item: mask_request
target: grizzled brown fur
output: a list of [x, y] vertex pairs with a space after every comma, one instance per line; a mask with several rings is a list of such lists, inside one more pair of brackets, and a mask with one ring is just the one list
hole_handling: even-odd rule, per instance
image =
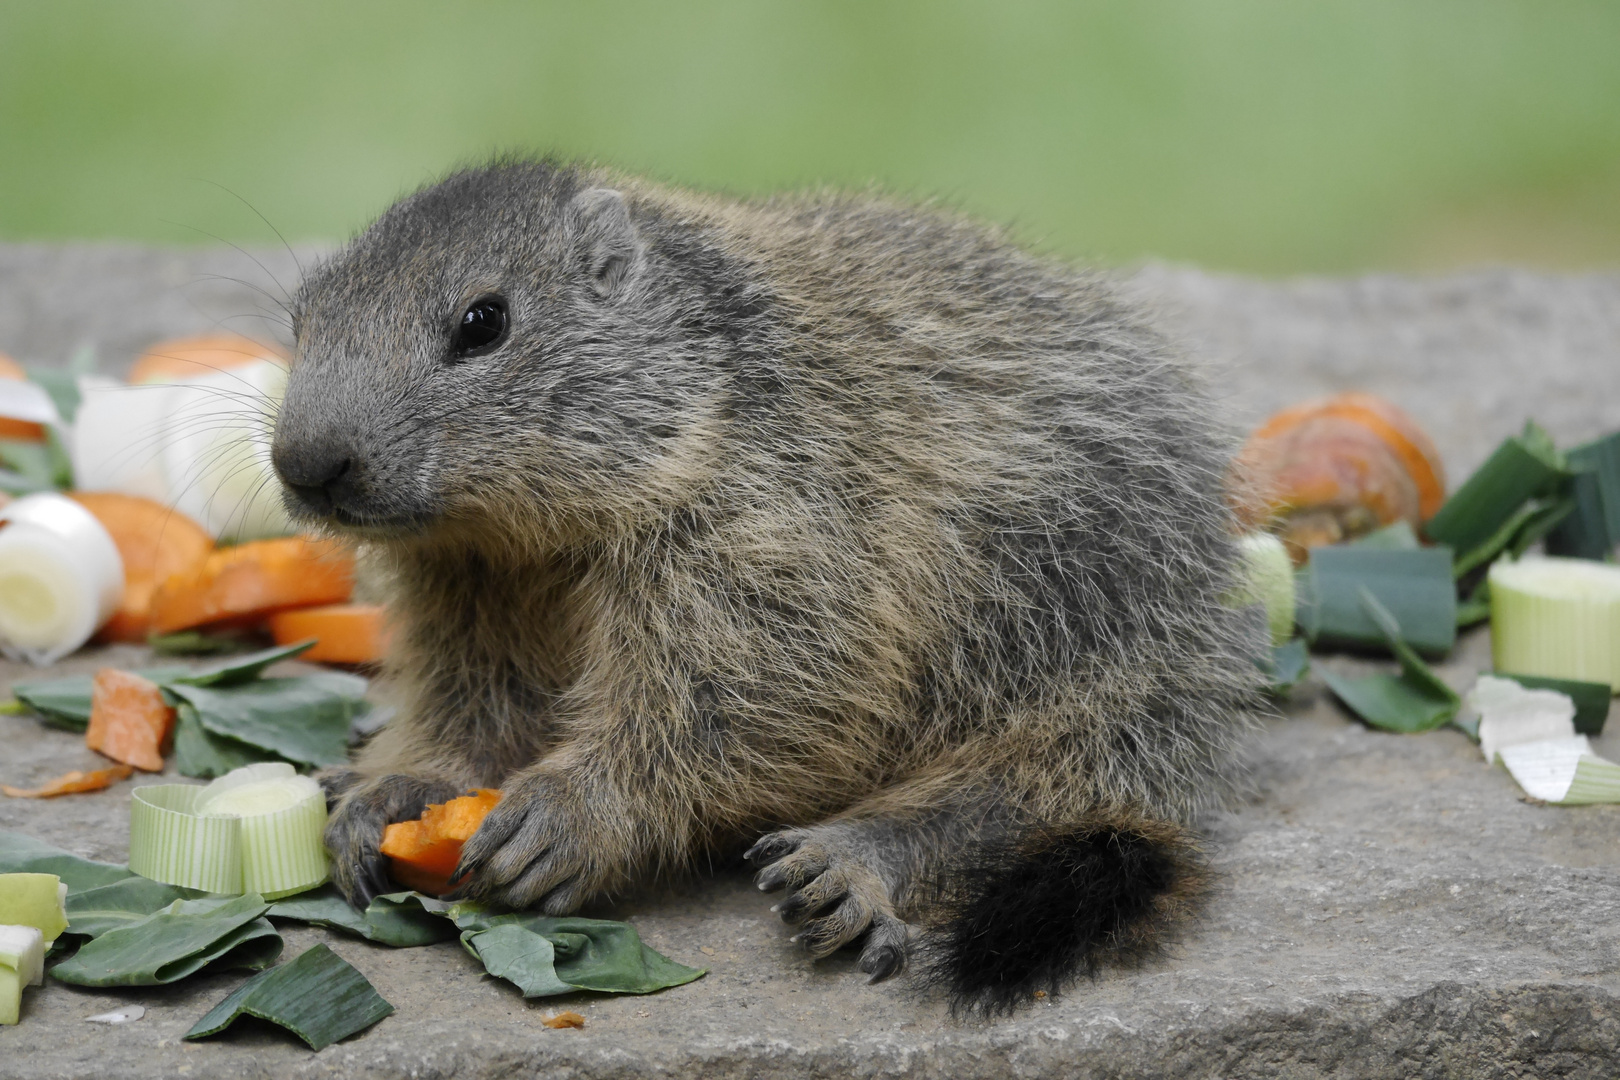
[[[981, 224], [880, 198], [822, 193], [750, 202], [693, 194], [590, 168], [518, 161], [460, 173], [403, 200], [304, 281], [295, 302], [296, 357], [273, 448], [295, 512], [361, 540], [388, 574], [399, 643], [388, 665], [405, 705], [342, 778], [328, 835], [338, 884], [355, 899], [388, 887], [377, 846], [383, 825], [470, 786], [501, 786], [506, 797], [465, 848], [466, 894], [558, 914], [747, 845], [762, 887], [791, 890], [780, 910], [818, 957], [860, 939], [863, 969], [881, 978], [902, 966], [912, 937], [961, 911], [952, 885], [1045, 837], [1071, 838], [1071, 874], [1133, 873], [1151, 916], [1191, 878], [1095, 853], [1158, 850], [1176, 868], [1191, 815], [1214, 799], [1256, 682], [1241, 618], [1220, 603], [1235, 566], [1219, 491], [1228, 450], [1190, 371], [1096, 279], [1024, 252]], [[955, 992], [969, 1003], [1063, 974], [1004, 973], [982, 987], [971, 972]], [[468, 349], [464, 312], [503, 307], [506, 327], [494, 344]], [[1137, 942], [1135, 922], [1086, 934], [1080, 968], [1108, 941]], [[1092, 893], [1056, 887], [1046, 905]]]

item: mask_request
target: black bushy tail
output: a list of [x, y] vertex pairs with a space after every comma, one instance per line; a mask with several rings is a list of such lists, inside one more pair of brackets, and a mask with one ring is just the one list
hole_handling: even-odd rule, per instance
[[1036, 991], [1056, 992], [1082, 974], [1093, 974], [1103, 961], [1135, 961], [1155, 951], [1203, 887], [1202, 854], [1195, 840], [1176, 824], [1126, 815], [1110, 815], [1067, 826], [1027, 830], [1012, 847], [979, 848], [954, 868], [942, 885], [939, 907], [922, 945], [930, 980], [946, 988], [957, 1011], [1005, 1012], [1031, 1000]]

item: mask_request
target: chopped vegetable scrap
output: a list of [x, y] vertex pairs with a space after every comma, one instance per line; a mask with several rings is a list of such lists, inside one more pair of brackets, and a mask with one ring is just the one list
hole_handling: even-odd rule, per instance
[[0, 785], [0, 791], [12, 798], [50, 798], [68, 794], [84, 793], [102, 790], [131, 776], [135, 770], [130, 765], [122, 764], [89, 772], [74, 770], [32, 789], [24, 789], [7, 785]]
[[1516, 561], [1500, 560], [1489, 571], [1493, 657], [1495, 666], [1512, 672], [1608, 684], [1612, 692], [1620, 692], [1620, 567], [1588, 560], [1556, 557], [1526, 557]]
[[105, 930], [80, 948], [75, 955], [51, 968], [52, 977], [71, 984], [94, 987], [159, 985], [175, 982], [205, 969], [213, 971], [236, 969], [263, 970], [279, 956], [284, 942], [264, 915], [270, 906], [260, 895], [252, 893], [235, 896], [177, 900], [149, 915], [128, 924]]
[[22, 991], [25, 987], [42, 985], [43, 981], [45, 948], [41, 931], [34, 926], [10, 925], [0, 922], [0, 1025], [14, 1025], [19, 1022]]
[[1294, 575], [1287, 551], [1276, 537], [1266, 533], [1251, 533], [1238, 538], [1238, 548], [1242, 558], [1245, 581], [1232, 600], [1233, 606], [1264, 604], [1271, 644], [1278, 647], [1290, 639], [1294, 625], [1296, 601]]
[[271, 899], [303, 892], [327, 880], [327, 860], [321, 837], [328, 817], [324, 793], [313, 779], [298, 775], [290, 764], [278, 762], [253, 764], [233, 771], [203, 787], [175, 784], [137, 788], [132, 802], [130, 824], [130, 867], [134, 872], [158, 882], [223, 894], [250, 892]]
[[54, 492], [42, 492], [19, 498], [0, 509], [0, 648], [6, 655], [41, 665], [48, 664], [82, 646], [117, 610], [123, 593], [124, 574], [118, 549], [105, 528], [83, 506]]
[[133, 384], [165, 383], [191, 380], [281, 357], [278, 350], [235, 334], [207, 334], [161, 341], [154, 344], [139, 357], [126, 375], [126, 382]]
[[[120, 683], [136, 677], [159, 688], [164, 706], [174, 710], [173, 740], [176, 765], [183, 775], [210, 778], [258, 761], [281, 760], [312, 766], [338, 765], [347, 759], [348, 738], [355, 723], [368, 714], [367, 679], [335, 670], [288, 678], [262, 678], [264, 669], [273, 663], [298, 656], [314, 643], [305, 642], [227, 659], [195, 671], [177, 666], [122, 673]], [[12, 691], [19, 701], [38, 712], [46, 723], [71, 730], [85, 730], [90, 722], [95, 685], [89, 677], [75, 676], [61, 679], [13, 684]]]
[[254, 620], [284, 609], [346, 602], [353, 589], [354, 563], [352, 554], [336, 543], [299, 537], [249, 542], [216, 551], [198, 567], [172, 576], [159, 586], [151, 604], [152, 631], [161, 635], [229, 620]]
[[1430, 439], [1407, 414], [1388, 401], [1367, 393], [1345, 393], [1301, 403], [1275, 414], [1254, 431], [1236, 459], [1235, 509], [1246, 528], [1268, 528], [1280, 535], [1299, 564], [1309, 549], [1354, 538], [1399, 520], [1417, 528], [1441, 507], [1445, 488], [1442, 462]]
[[49, 872], [14, 870], [0, 866], [0, 898], [0, 924], [32, 926], [40, 931], [46, 944], [53, 942], [69, 925], [64, 905], [68, 889], [59, 876]]
[[214, 549], [213, 539], [200, 525], [176, 509], [142, 497], [109, 492], [70, 492], [67, 496], [85, 507], [107, 530], [118, 549], [124, 568], [124, 588], [119, 608], [97, 635], [103, 640], [123, 642], [145, 642], [150, 634], [150, 610], [153, 595], [160, 583], [175, 575], [195, 569]]
[[1450, 549], [1434, 547], [1407, 550], [1359, 544], [1315, 548], [1307, 565], [1298, 574], [1298, 621], [1313, 646], [1388, 647], [1386, 630], [1362, 602], [1362, 590], [1368, 591], [1395, 617], [1403, 639], [1423, 654], [1441, 656], [1450, 651], [1456, 640], [1456, 597]]
[[275, 642], [285, 644], [313, 639], [317, 642], [303, 658], [311, 661], [346, 664], [362, 664], [380, 662], [386, 654], [389, 638], [383, 606], [374, 604], [337, 604], [287, 610], [269, 616], [268, 625]]
[[390, 873], [399, 882], [419, 891], [436, 896], [451, 890], [450, 878], [458, 864], [464, 842], [472, 836], [484, 818], [501, 799], [500, 791], [481, 788], [471, 794], [428, 806], [418, 820], [388, 824], [379, 850], [390, 859]]
[[554, 1029], [580, 1029], [585, 1027], [585, 1018], [579, 1013], [572, 1011], [564, 1011], [557, 1014], [545, 1017], [541, 1021], [544, 1026]]
[[288, 963], [257, 974], [213, 1007], [182, 1037], [190, 1041], [220, 1033], [242, 1015], [251, 1015], [286, 1028], [316, 1051], [367, 1028], [394, 1012], [394, 1007], [377, 993], [369, 980], [324, 944], [316, 944]]
[[688, 983], [706, 974], [706, 969], [692, 968], [672, 961], [642, 943], [636, 930], [628, 923], [572, 917], [552, 917], [523, 913], [493, 914], [474, 902], [450, 905], [447, 912], [460, 929], [463, 947], [484, 963], [489, 974], [511, 981], [528, 998], [570, 993], [581, 989], [601, 992], [642, 994]]
[[117, 761], [151, 772], [162, 772], [163, 752], [173, 730], [175, 711], [167, 702], [159, 685], [139, 675], [105, 667], [95, 674], [92, 685], [92, 704], [85, 740], [87, 746]]

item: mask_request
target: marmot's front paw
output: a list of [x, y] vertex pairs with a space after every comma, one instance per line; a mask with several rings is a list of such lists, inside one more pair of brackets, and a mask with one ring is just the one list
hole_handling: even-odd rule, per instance
[[801, 942], [813, 957], [822, 958], [866, 933], [858, 966], [877, 983], [904, 968], [909, 931], [906, 924], [897, 917], [885, 884], [857, 850], [840, 836], [837, 827], [817, 827], [803, 830], [785, 830], [764, 836], [745, 853], [745, 859], [764, 867], [756, 876], [756, 884], [766, 892], [786, 887], [796, 890], [774, 908], [786, 922], [802, 925], [794, 940]]
[[460, 793], [458, 786], [448, 782], [395, 774], [368, 781], [357, 781], [353, 773], [345, 773], [322, 781], [331, 800], [335, 792], [341, 792], [325, 829], [324, 842], [332, 858], [332, 880], [352, 905], [364, 909], [373, 897], [400, 889], [389, 878], [386, 859], [378, 850], [387, 824], [418, 818], [429, 803], [444, 802]]
[[592, 807], [586, 797], [557, 773], [532, 773], [504, 786], [502, 798], [466, 843], [454, 877], [461, 885], [451, 896], [493, 902], [518, 910], [538, 908], [550, 915], [565, 915], [577, 909], [584, 901], [607, 890], [614, 879], [614, 840], [592, 822], [599, 807]]

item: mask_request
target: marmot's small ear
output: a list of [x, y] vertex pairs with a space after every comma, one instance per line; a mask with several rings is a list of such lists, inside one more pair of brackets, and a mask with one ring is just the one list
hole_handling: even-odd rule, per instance
[[644, 259], [643, 249], [621, 192], [606, 188], [591, 188], [576, 194], [571, 203], [582, 221], [582, 241], [586, 272], [593, 289], [604, 298], [621, 295], [639, 273]]

